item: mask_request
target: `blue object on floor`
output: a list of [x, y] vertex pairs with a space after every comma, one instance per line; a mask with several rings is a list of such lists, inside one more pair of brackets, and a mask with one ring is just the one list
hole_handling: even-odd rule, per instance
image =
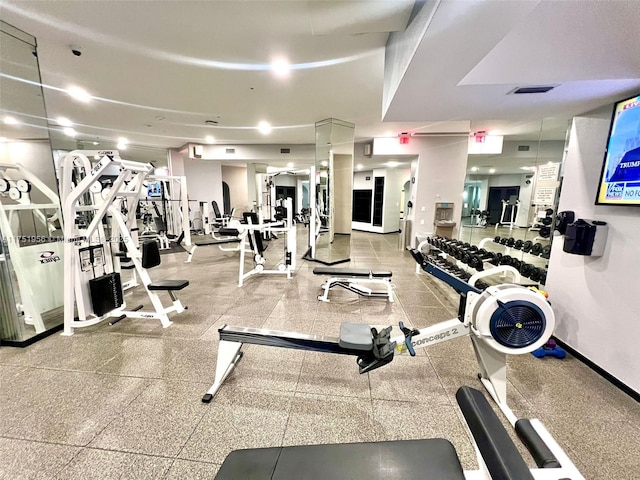
[[545, 346], [539, 348], [531, 353], [537, 358], [542, 358], [547, 356], [551, 356], [559, 359], [563, 359], [566, 357], [566, 353], [563, 349], [556, 345], [549, 347]]

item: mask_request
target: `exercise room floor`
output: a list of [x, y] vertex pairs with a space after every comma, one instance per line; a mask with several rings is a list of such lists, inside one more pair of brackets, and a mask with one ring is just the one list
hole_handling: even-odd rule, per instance
[[[312, 275], [315, 264], [299, 260], [293, 280], [271, 274], [249, 278], [243, 288], [237, 287], [238, 254], [218, 251], [217, 247], [198, 248], [193, 263], [185, 265], [186, 253], [162, 255], [163, 264], [150, 272], [153, 279], [188, 279], [192, 283], [179, 294], [189, 311], [172, 317], [175, 324], [163, 330], [155, 320], [125, 320], [112, 327], [105, 324], [79, 330], [70, 338], [56, 334], [25, 349], [0, 347], [0, 479], [211, 479], [231, 449], [283, 445], [442, 437], [452, 440], [465, 468], [475, 468], [475, 458], [453, 396], [460, 385], [480, 386], [476, 378], [477, 368], [469, 339], [461, 338], [422, 350], [417, 357], [401, 357], [370, 374], [359, 375], [353, 357], [247, 345], [244, 357], [211, 404], [202, 404], [201, 398], [213, 381], [217, 349], [217, 329], [224, 324], [259, 327], [337, 336], [340, 323], [346, 321], [385, 326], [404, 321], [415, 326], [426, 326], [456, 316], [449, 288], [426, 274], [415, 275], [415, 264], [408, 253], [398, 250], [398, 236], [353, 232], [351, 266], [391, 269], [397, 302], [361, 298], [348, 291], [332, 291], [330, 304], [316, 301], [323, 278]], [[509, 402], [517, 415], [540, 418], [588, 479], [638, 480], [640, 469], [640, 405], [575, 359], [536, 359], [530, 354], [509, 358]], [[272, 243], [265, 253], [269, 261], [282, 255], [281, 239]], [[299, 226], [298, 259], [303, 252], [305, 229]], [[127, 298], [132, 306], [144, 297], [136, 293]]]

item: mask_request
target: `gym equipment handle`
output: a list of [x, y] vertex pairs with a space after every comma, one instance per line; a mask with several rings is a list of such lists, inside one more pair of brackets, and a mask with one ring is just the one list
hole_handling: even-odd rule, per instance
[[401, 320], [399, 323], [400, 330], [401, 329], [405, 336], [405, 344], [410, 354], [410, 356], [416, 356], [416, 354], [411, 341], [414, 332], [410, 329], [406, 328], [403, 322]]

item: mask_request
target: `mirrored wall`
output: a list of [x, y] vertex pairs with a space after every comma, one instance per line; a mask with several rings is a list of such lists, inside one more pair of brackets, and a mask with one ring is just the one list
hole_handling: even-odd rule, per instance
[[[521, 273], [524, 281], [545, 283], [560, 188], [568, 120], [564, 118], [546, 118], [538, 122], [524, 126], [520, 135], [504, 136], [502, 154], [469, 154], [463, 196], [463, 207], [459, 240], [477, 248], [488, 262], [499, 265], [511, 265]], [[473, 274], [475, 269], [465, 266]]]
[[52, 154], [47, 125], [47, 117], [40, 80], [35, 37], [0, 21], [0, 70], [5, 74], [0, 80], [0, 104], [3, 121], [0, 125], [0, 338], [2, 345], [25, 346], [36, 339], [46, 335], [62, 324], [63, 283], [62, 220]]

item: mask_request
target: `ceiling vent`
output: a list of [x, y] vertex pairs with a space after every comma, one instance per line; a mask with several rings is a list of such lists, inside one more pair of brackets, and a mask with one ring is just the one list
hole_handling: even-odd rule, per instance
[[235, 148], [226, 148], [225, 151], [226, 154], [235, 154]]
[[518, 145], [517, 151], [522, 152], [526, 152], [530, 150], [530, 146], [528, 145]]
[[536, 86], [518, 87], [508, 94], [534, 94], [545, 93], [557, 87], [557, 85], [547, 85], [545, 86]]
[[281, 148], [280, 151], [281, 154], [289, 154], [291, 153], [291, 149], [289, 148]]

